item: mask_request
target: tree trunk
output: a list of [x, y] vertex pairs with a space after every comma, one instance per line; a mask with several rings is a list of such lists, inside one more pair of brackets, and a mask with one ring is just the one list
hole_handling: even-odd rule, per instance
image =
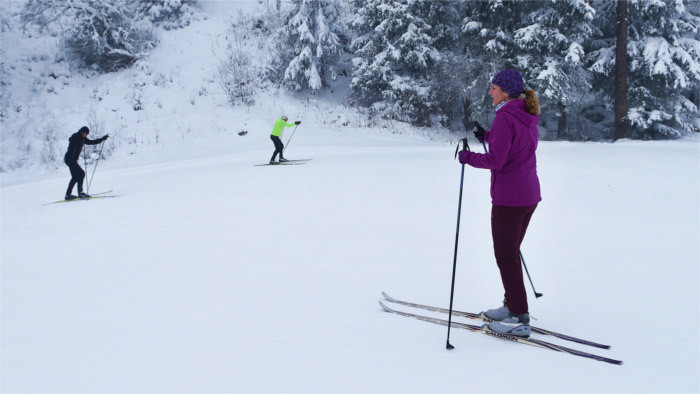
[[628, 137], [628, 122], [627, 118], [628, 112], [628, 101], [627, 96], [628, 92], [627, 79], [628, 68], [627, 53], [627, 43], [628, 29], [627, 24], [628, 0], [618, 0], [617, 5], [616, 47], [615, 78], [615, 121], [614, 140]]
[[467, 132], [472, 128], [472, 123], [471, 118], [472, 114], [471, 109], [471, 101], [467, 98], [465, 96], [463, 103], [463, 115], [462, 122]]

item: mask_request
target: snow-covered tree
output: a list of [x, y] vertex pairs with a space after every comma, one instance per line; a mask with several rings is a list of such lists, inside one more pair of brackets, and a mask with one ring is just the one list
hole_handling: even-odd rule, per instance
[[351, 24], [358, 35], [352, 42], [353, 60], [353, 70], [351, 84], [352, 96], [360, 105], [369, 106], [386, 116], [423, 126], [431, 126], [431, 117], [441, 115], [434, 87], [436, 66], [443, 59], [439, 51], [451, 42], [452, 28], [449, 24], [456, 14], [451, 2], [407, 0], [356, 0], [356, 16]]
[[464, 114], [475, 121], [488, 122], [489, 117], [492, 117], [493, 109], [487, 95], [491, 79], [498, 71], [504, 68], [506, 59], [504, 55], [507, 47], [507, 42], [512, 39], [512, 31], [518, 22], [522, 13], [518, 2], [505, 2], [498, 0], [467, 2], [462, 14], [464, 15], [461, 25], [461, 29], [463, 45], [463, 56], [469, 60], [465, 65], [468, 69], [469, 78], [465, 82], [465, 97]]
[[77, 60], [84, 65], [103, 72], [111, 72], [130, 65], [143, 56], [155, 46], [156, 39], [150, 22], [142, 19], [133, 3], [127, 0], [114, 0], [110, 1], [94, 0], [30, 0], [26, 3], [23, 13], [23, 21], [49, 29], [57, 29], [62, 38], [62, 42], [69, 56]]
[[287, 17], [285, 26], [281, 28], [276, 37], [277, 46], [275, 59], [272, 66], [273, 71], [277, 74], [288, 88], [294, 90], [310, 89], [316, 92], [338, 78], [338, 60], [342, 49], [340, 25], [338, 20], [341, 12], [341, 5], [335, 0], [292, 0], [292, 8]]
[[181, 28], [187, 26], [193, 21], [199, 19], [200, 15], [197, 6], [198, 0], [150, 0], [146, 1], [139, 1], [137, 6], [140, 12], [146, 15], [151, 22], [155, 25], [160, 26], [167, 30]]
[[80, 9], [74, 14], [76, 23], [69, 31], [64, 44], [74, 56], [86, 65], [94, 65], [98, 70], [110, 72], [129, 66], [134, 62], [148, 53], [155, 45], [156, 40], [150, 24], [142, 20], [135, 19], [135, 14], [129, 6], [127, 1], [102, 2], [98, 0], [90, 3]]
[[[587, 0], [529, 1], [508, 2], [497, 0], [468, 3], [462, 26], [467, 54], [478, 63], [479, 82], [475, 86], [475, 96], [484, 96], [488, 88], [488, 81], [499, 69], [514, 68], [522, 73], [527, 86], [538, 92], [543, 111], [542, 125], [551, 129], [546, 123], [552, 119], [557, 118], [557, 129], [561, 137], [568, 138], [567, 115], [574, 103], [579, 104], [590, 88], [585, 67], [585, 43], [596, 31], [592, 24], [596, 12]], [[490, 106], [489, 100], [476, 100], [478, 114], [486, 112], [484, 106]]]
[[[700, 17], [691, 11], [698, 8], [685, 0], [629, 1], [629, 29], [628, 46], [629, 68], [629, 113], [628, 118], [632, 138], [676, 138], [696, 128], [698, 107], [694, 101], [700, 79]], [[596, 87], [612, 98], [609, 76], [615, 62], [612, 45], [601, 45], [592, 55], [590, 70], [598, 76]], [[596, 18], [605, 37], [614, 37], [610, 23], [615, 14], [614, 4], [599, 1], [596, 5], [602, 18]]]

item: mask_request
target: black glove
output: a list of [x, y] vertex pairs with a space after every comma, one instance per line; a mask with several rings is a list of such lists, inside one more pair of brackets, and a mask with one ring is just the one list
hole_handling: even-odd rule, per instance
[[485, 131], [483, 127], [477, 122], [474, 122], [476, 129], [474, 132], [475, 137], [479, 140], [480, 144], [484, 142], [485, 135]]
[[109, 138], [109, 134], [107, 134], [100, 139], [103, 141], [104, 141], [108, 139]]
[[295, 123], [296, 125], [300, 125], [301, 123], [301, 121], [296, 121]]

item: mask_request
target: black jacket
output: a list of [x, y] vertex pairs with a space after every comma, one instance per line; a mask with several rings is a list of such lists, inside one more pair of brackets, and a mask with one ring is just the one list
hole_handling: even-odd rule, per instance
[[91, 140], [83, 136], [80, 132], [75, 132], [69, 139], [69, 145], [66, 153], [64, 157], [65, 161], [77, 162], [85, 144], [90, 145], [95, 145], [100, 143], [104, 141], [104, 137], [100, 138], [96, 140]]

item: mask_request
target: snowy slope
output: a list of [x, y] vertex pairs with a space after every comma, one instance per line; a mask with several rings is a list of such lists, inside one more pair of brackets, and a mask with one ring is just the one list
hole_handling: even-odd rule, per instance
[[[135, 112], [128, 106], [132, 70], [68, 85], [62, 99], [43, 103], [55, 115], [33, 116], [25, 122], [61, 122], [61, 142], [82, 124], [91, 107], [102, 116], [117, 148], [112, 158], [99, 163], [90, 191], [114, 190], [115, 198], [42, 206], [61, 197], [68, 181], [68, 169], [27, 168], [0, 176], [0, 390], [10, 392], [699, 392], [700, 301], [700, 138], [666, 142], [542, 143], [537, 153], [544, 200], [536, 212], [522, 250], [536, 286], [545, 296], [529, 303], [538, 326], [613, 345], [608, 351], [542, 338], [626, 362], [619, 367], [453, 329], [453, 352], [444, 350], [446, 328], [382, 312], [378, 304], [382, 291], [407, 300], [447, 307], [449, 296], [460, 167], [453, 159], [454, 145], [428, 139], [399, 123], [386, 130], [341, 127], [328, 119], [358, 117], [325, 96], [303, 101], [286, 94], [259, 97], [254, 108], [230, 108], [208, 77], [223, 52], [226, 19], [239, 8], [252, 9], [258, 2], [208, 2], [210, 18], [164, 36], [149, 61], [150, 74], [169, 82], [150, 85], [144, 93], [148, 109]], [[466, 168], [455, 309], [477, 311], [497, 305], [503, 294], [491, 248], [489, 218], [489, 172]], [[290, 158], [315, 158], [306, 165], [256, 168], [271, 156], [270, 126], [281, 111], [302, 122], [285, 154]], [[102, 101], [78, 99], [97, 88]], [[244, 138], [234, 133], [242, 128], [250, 131]]]

